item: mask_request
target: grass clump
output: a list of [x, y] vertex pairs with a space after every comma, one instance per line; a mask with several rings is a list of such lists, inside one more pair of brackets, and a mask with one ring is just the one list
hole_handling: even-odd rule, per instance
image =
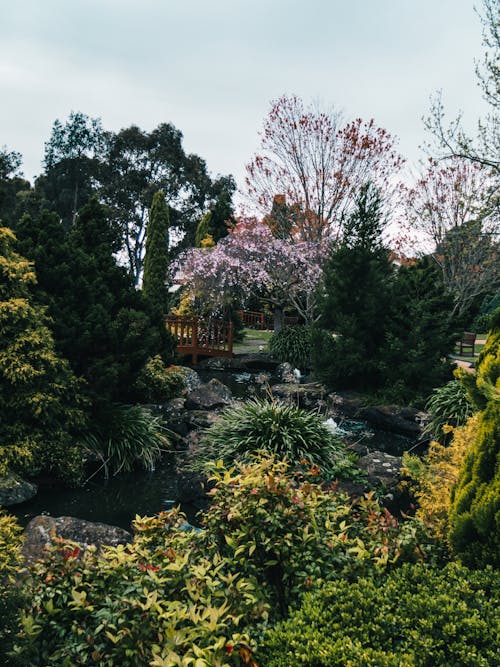
[[352, 456], [340, 438], [335, 436], [326, 428], [318, 414], [306, 411], [292, 404], [282, 403], [272, 399], [253, 399], [223, 412], [219, 420], [204, 432], [201, 441], [201, 446], [197, 466], [204, 468], [212, 459], [221, 460], [228, 466], [235, 460], [246, 463], [250, 462], [257, 451], [263, 452], [276, 457], [293, 465], [305, 461], [319, 468], [322, 476], [329, 478], [342, 477], [347, 478], [353, 476], [355, 469]]
[[270, 350], [274, 357], [282, 362], [287, 362], [295, 367], [303, 370], [311, 366], [311, 346], [312, 332], [311, 328], [301, 325], [296, 325], [287, 327], [273, 334], [270, 340], [269, 345]]
[[466, 389], [462, 383], [458, 380], [452, 380], [444, 385], [435, 389], [430, 396], [426, 404], [426, 410], [431, 414], [431, 419], [424, 432], [425, 435], [429, 435], [435, 440], [445, 445], [451, 438], [442, 430], [446, 426], [457, 427], [462, 426], [466, 423], [467, 419], [473, 415], [474, 411], [474, 407], [468, 398]]

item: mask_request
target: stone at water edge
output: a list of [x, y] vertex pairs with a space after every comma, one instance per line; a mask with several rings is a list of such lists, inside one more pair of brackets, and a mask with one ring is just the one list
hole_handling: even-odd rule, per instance
[[209, 382], [198, 387], [189, 393], [186, 398], [186, 408], [189, 410], [212, 410], [230, 405], [233, 400], [232, 394], [229, 388], [216, 379], [209, 380]]
[[367, 473], [369, 483], [378, 486], [384, 486], [392, 488], [398, 485], [401, 477], [402, 457], [391, 455], [381, 451], [375, 450], [360, 458], [356, 463], [360, 468]]
[[91, 545], [99, 546], [115, 546], [132, 542], [132, 534], [121, 528], [101, 523], [95, 523], [72, 517], [54, 517], [42, 515], [33, 518], [25, 528], [22, 552], [26, 564], [30, 565], [43, 556], [44, 551], [54, 545], [56, 536], [68, 541], [76, 542], [83, 551]]
[[36, 484], [26, 481], [14, 474], [10, 474], [6, 476], [0, 477], [0, 507], [7, 507], [19, 504], [31, 499], [37, 494], [38, 488]]

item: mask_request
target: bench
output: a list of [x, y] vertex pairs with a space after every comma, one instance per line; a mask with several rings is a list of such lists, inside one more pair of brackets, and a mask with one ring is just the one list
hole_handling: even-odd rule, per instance
[[463, 332], [461, 338], [456, 342], [456, 346], [458, 346], [460, 355], [463, 355], [465, 350], [470, 349], [471, 351], [471, 355], [474, 356], [476, 334], [472, 332]]

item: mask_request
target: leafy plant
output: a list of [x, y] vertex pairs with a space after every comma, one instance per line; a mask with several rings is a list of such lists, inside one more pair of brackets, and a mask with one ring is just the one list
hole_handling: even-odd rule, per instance
[[0, 509], [0, 664], [7, 664], [7, 654], [11, 646], [14, 635], [17, 630], [17, 617], [23, 596], [18, 580], [22, 562], [22, 558], [20, 549], [22, 541], [21, 534], [22, 530], [15, 518]]
[[269, 343], [269, 347], [271, 352], [275, 358], [282, 362], [288, 362], [293, 366], [303, 370], [310, 367], [311, 362], [312, 331], [311, 327], [300, 325], [296, 325], [283, 328], [277, 332], [273, 333]]
[[222, 459], [228, 466], [235, 460], [247, 462], [251, 460], [256, 452], [260, 450], [276, 456], [292, 464], [298, 464], [301, 460], [305, 460], [318, 467], [321, 476], [332, 478], [338, 476], [348, 477], [354, 475], [355, 467], [344, 443], [326, 428], [318, 414], [306, 411], [292, 404], [279, 402], [272, 399], [252, 399], [238, 406], [229, 408], [223, 412], [218, 421], [205, 431], [202, 436], [198, 458], [198, 465], [204, 467], [208, 461]]
[[430, 396], [425, 406], [426, 410], [430, 413], [431, 419], [424, 431], [424, 435], [428, 434], [435, 440], [444, 444], [451, 439], [443, 431], [443, 427], [448, 426], [455, 427], [464, 425], [469, 417], [474, 413], [474, 407], [468, 398], [466, 389], [460, 381], [456, 380], [452, 380], [444, 385], [435, 389]]
[[[178, 531], [180, 515], [164, 513], [153, 519], [137, 519], [138, 538], [131, 545], [104, 548], [99, 554], [92, 548], [82, 554], [75, 543], [60, 543], [45, 561], [34, 566], [32, 574], [32, 597], [30, 607], [22, 617], [22, 627], [15, 653], [19, 665], [62, 667], [71, 664], [98, 664], [104, 667], [169, 667], [190, 666], [235, 667], [240, 665], [240, 650], [250, 654], [251, 638], [239, 628], [245, 622], [264, 620], [267, 612], [254, 583], [234, 571], [230, 563], [214, 551], [207, 551], [202, 537], [191, 531]], [[157, 535], [157, 543], [153, 544], [152, 533]]]
[[158, 417], [153, 416], [148, 410], [141, 406], [111, 405], [106, 404], [97, 415], [92, 429], [86, 435], [84, 439], [85, 444], [90, 451], [101, 459], [106, 475], [131, 471], [137, 464], [148, 470], [153, 470], [156, 462], [160, 458], [162, 451], [169, 447], [170, 442]]
[[407, 565], [383, 578], [365, 578], [353, 583], [341, 579], [326, 584], [319, 590], [305, 596], [302, 605], [289, 619], [269, 631], [257, 656], [257, 660], [268, 667], [344, 667], [349, 664], [358, 667], [415, 667], [454, 666], [485, 667], [497, 664], [499, 647], [498, 630], [498, 610], [500, 603], [500, 579], [493, 570], [473, 572], [452, 563], [440, 570], [421, 564]]
[[135, 383], [135, 387], [138, 400], [153, 403], [161, 403], [175, 397], [180, 396], [185, 388], [185, 381], [183, 375], [178, 366], [170, 366], [166, 367], [161, 357], [158, 355], [150, 359], [140, 372]]
[[478, 432], [478, 414], [468, 419], [466, 425], [452, 429], [450, 426], [446, 433], [452, 437], [448, 445], [443, 445], [436, 441], [431, 441], [427, 454], [422, 458], [407, 453], [403, 454], [403, 471], [412, 481], [411, 486], [412, 492], [418, 502], [417, 516], [422, 520], [430, 532], [441, 540], [446, 543], [449, 529], [449, 513], [451, 505], [452, 490], [458, 481], [462, 464]]
[[248, 464], [240, 464], [238, 469], [226, 469], [220, 461], [213, 469], [213, 479], [216, 485], [212, 492], [213, 500], [201, 521], [218, 549], [243, 575], [259, 581], [274, 613], [285, 615], [288, 605], [296, 602], [304, 592], [319, 585], [322, 581], [338, 577], [354, 578], [364, 572], [391, 567], [400, 561], [411, 560], [425, 557], [421, 531], [417, 522], [400, 523], [370, 495], [353, 504], [346, 494], [317, 483], [317, 468], [304, 469], [302, 479], [283, 462], [264, 455]]

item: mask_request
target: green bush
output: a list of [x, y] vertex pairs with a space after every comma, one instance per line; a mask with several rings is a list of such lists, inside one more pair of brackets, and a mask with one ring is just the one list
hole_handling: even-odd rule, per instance
[[253, 399], [239, 406], [229, 408], [223, 412], [219, 420], [203, 433], [200, 444], [200, 450], [197, 454], [197, 466], [204, 467], [209, 461], [221, 459], [228, 465], [235, 460], [249, 462], [257, 451], [264, 451], [292, 464], [297, 464], [304, 460], [319, 467], [321, 476], [328, 478], [353, 476], [357, 470], [343, 442], [326, 428], [318, 414], [306, 411], [292, 404], [282, 403], [275, 400]]
[[453, 380], [440, 387], [434, 389], [427, 402], [425, 407], [426, 411], [430, 413], [431, 419], [424, 431], [424, 435], [428, 435], [435, 440], [444, 444], [450, 440], [449, 436], [443, 432], [443, 427], [448, 426], [456, 427], [464, 425], [469, 417], [474, 413], [474, 407], [468, 398], [466, 389], [461, 382], [457, 380]]
[[469, 449], [460, 473], [459, 480], [452, 493], [452, 503], [450, 513], [450, 542], [454, 551], [467, 566], [480, 567], [489, 564], [500, 567], [500, 365], [500, 308], [494, 312], [493, 327], [490, 331], [485, 345], [479, 357], [476, 374], [468, 376], [462, 375], [470, 395], [482, 410], [479, 414], [477, 434]]
[[9, 515], [0, 509], [0, 665], [7, 664], [7, 655], [12, 645], [13, 639], [18, 627], [18, 615], [23, 598], [23, 593], [19, 585], [19, 573], [22, 563], [21, 550], [21, 528], [14, 517]]
[[312, 330], [309, 326], [298, 325], [286, 327], [272, 335], [269, 343], [269, 347], [271, 352], [275, 358], [282, 362], [288, 362], [293, 366], [303, 370], [309, 368], [311, 364]]
[[98, 554], [93, 548], [82, 554], [76, 544], [61, 544], [43, 561], [33, 567], [31, 605], [22, 618], [22, 631], [18, 639], [14, 657], [20, 667], [68, 667], [72, 665], [99, 665], [103, 667], [125, 667], [234, 666], [239, 665], [239, 649], [252, 644], [250, 637], [239, 629], [244, 623], [265, 620], [267, 613], [254, 583], [235, 572], [231, 564], [214, 551], [208, 551], [202, 535], [179, 529], [186, 519], [177, 512], [164, 513], [153, 519], [137, 519], [135, 523], [136, 539], [131, 545], [105, 548]]
[[92, 454], [100, 459], [106, 475], [132, 471], [135, 466], [140, 465], [148, 470], [153, 470], [156, 462], [160, 458], [162, 451], [169, 447], [170, 442], [158, 417], [153, 416], [148, 410], [141, 406], [133, 406], [105, 404], [97, 415], [92, 428], [86, 435], [84, 439], [85, 444]]
[[317, 469], [305, 470], [302, 479], [284, 463], [269, 457], [262, 457], [247, 465], [241, 464], [237, 470], [224, 468], [220, 462], [214, 469], [213, 479], [216, 485], [212, 492], [213, 501], [201, 520], [220, 553], [232, 563], [236, 571], [260, 582], [274, 615], [285, 615], [288, 605], [295, 604], [303, 593], [320, 585], [322, 581], [339, 577], [352, 579], [374, 569], [383, 570], [405, 561], [423, 558], [427, 550], [418, 521], [400, 523], [370, 495], [353, 504], [346, 494], [317, 483]]
[[269, 667], [419, 667], [492, 667], [498, 664], [499, 638], [500, 580], [497, 573], [491, 570], [472, 572], [455, 564], [450, 564], [442, 570], [436, 570], [422, 564], [408, 565], [380, 579], [366, 578], [354, 583], [340, 580], [326, 584], [321, 590], [305, 596], [302, 606], [291, 618], [269, 631], [257, 656], [259, 663]]
[[162, 403], [170, 399], [180, 396], [185, 388], [185, 379], [179, 367], [175, 366], [166, 367], [161, 357], [158, 355], [150, 359], [140, 372], [135, 383], [136, 395], [137, 400], [141, 402], [156, 403]]

